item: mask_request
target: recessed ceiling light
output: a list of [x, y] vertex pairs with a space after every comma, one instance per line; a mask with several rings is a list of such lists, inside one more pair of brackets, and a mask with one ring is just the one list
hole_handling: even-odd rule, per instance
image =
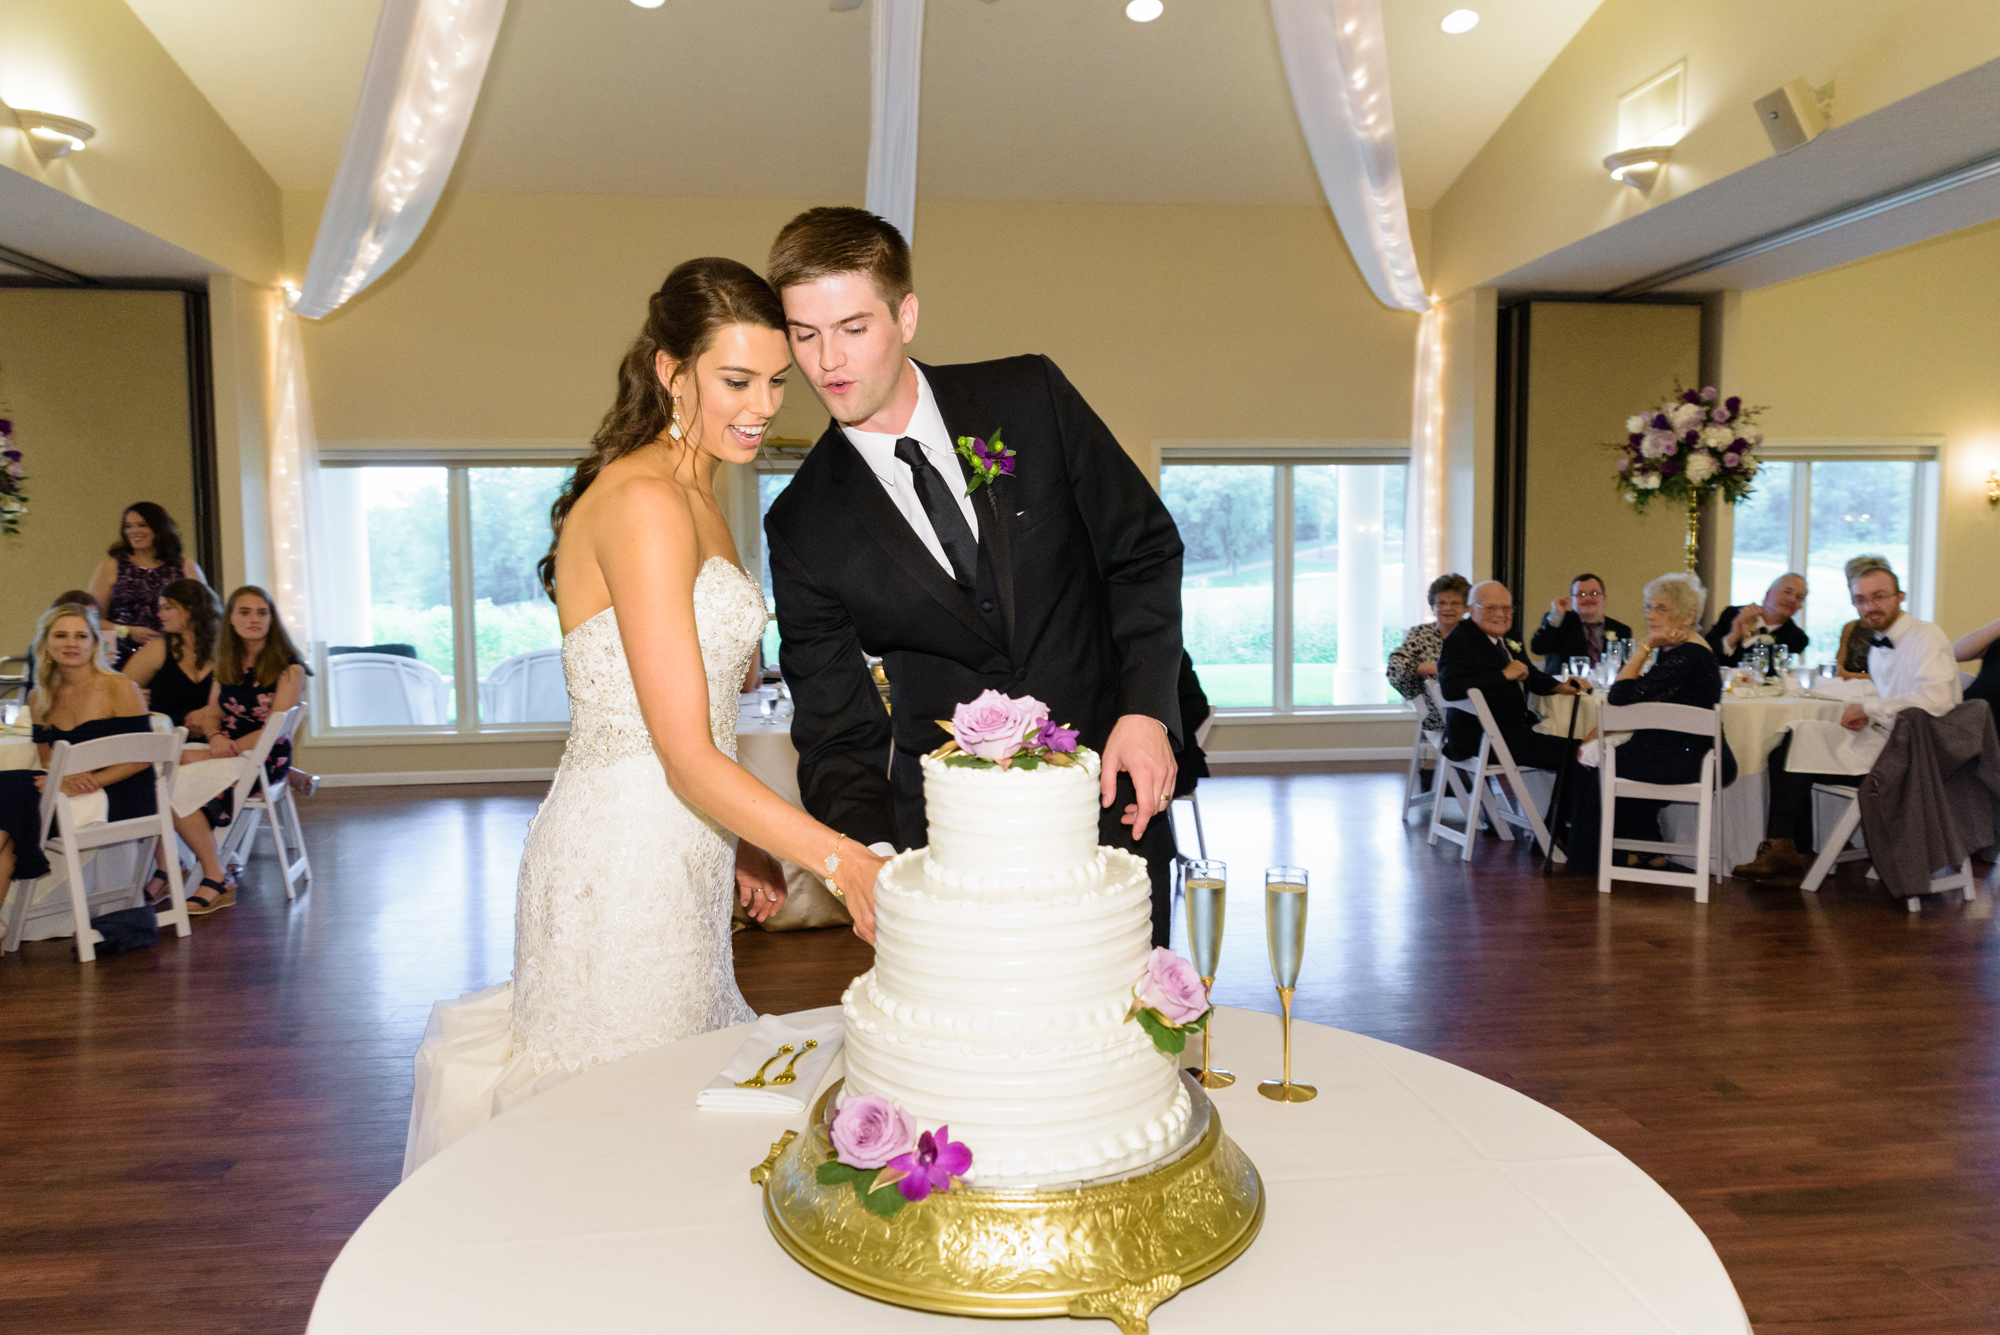
[[633, 4], [643, 9], [653, 9], [661, 7], [666, 0], [632, 0]]
[[1126, 16], [1133, 21], [1142, 23], [1152, 21], [1160, 17], [1164, 10], [1163, 0], [1130, 0], [1125, 9]]
[[1449, 13], [1441, 20], [1440, 27], [1445, 33], [1455, 35], [1469, 31], [1479, 23], [1480, 17], [1477, 12], [1469, 9], [1458, 9]]

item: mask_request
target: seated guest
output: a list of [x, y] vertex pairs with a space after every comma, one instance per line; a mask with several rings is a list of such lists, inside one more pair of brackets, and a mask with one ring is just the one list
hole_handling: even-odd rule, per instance
[[1940, 718], [1961, 702], [1961, 691], [1950, 643], [1935, 624], [1915, 620], [1902, 609], [1906, 596], [1888, 562], [1877, 555], [1852, 559], [1846, 567], [1852, 602], [1870, 636], [1868, 667], [1879, 696], [1849, 703], [1837, 723], [1823, 720], [1796, 720], [1772, 754], [1769, 766], [1770, 801], [1767, 836], [1753, 861], [1734, 868], [1735, 876], [1771, 884], [1797, 885], [1806, 867], [1804, 841], [1811, 840], [1811, 789], [1815, 782], [1857, 786], [1883, 750], [1899, 714], [1915, 707]]
[[1570, 596], [1555, 599], [1530, 640], [1529, 652], [1543, 657], [1543, 670], [1553, 676], [1566, 670], [1569, 658], [1585, 657], [1594, 668], [1602, 658], [1608, 641], [1633, 638], [1630, 626], [1605, 616], [1606, 590], [1600, 577], [1587, 573], [1576, 576], [1570, 584]]
[[[266, 593], [253, 585], [232, 592], [219, 634], [209, 705], [216, 713], [216, 726], [208, 735], [209, 760], [182, 768], [182, 775], [199, 776], [200, 782], [175, 783], [175, 827], [201, 863], [203, 877], [199, 892], [188, 897], [189, 911], [197, 916], [234, 905], [238, 886], [223, 874], [212, 831], [233, 819], [228, 792], [241, 774], [241, 760], [254, 752], [267, 721], [298, 704], [308, 671]], [[265, 768], [269, 780], [281, 780], [290, 764], [291, 741], [280, 741], [269, 753]]]
[[[1720, 681], [1712, 651], [1699, 633], [1697, 622], [1706, 594], [1698, 578], [1689, 573], [1671, 573], [1652, 580], [1644, 589], [1647, 634], [1608, 691], [1607, 702], [1614, 707], [1652, 701], [1713, 709], [1720, 703]], [[1639, 730], [1616, 748], [1616, 768], [1619, 778], [1658, 784], [1697, 783], [1710, 739], [1662, 730]], [[1575, 785], [1567, 853], [1571, 871], [1595, 874], [1599, 856], [1602, 789], [1594, 777], [1581, 770], [1582, 780]], [[1619, 799], [1613, 834], [1620, 840], [1661, 841], [1659, 813], [1666, 803], [1626, 797]], [[1724, 783], [1733, 780], [1734, 767], [1725, 744]], [[1665, 866], [1665, 858], [1655, 858], [1648, 865]], [[1627, 854], [1628, 865], [1637, 865], [1637, 855]]]
[[[102, 666], [102, 636], [96, 611], [79, 604], [60, 604], [45, 611], [38, 625], [34, 648], [39, 686], [28, 697], [33, 736], [43, 768], [50, 763], [55, 743], [66, 741], [73, 744], [124, 733], [150, 731], [151, 723], [137, 685]], [[40, 824], [40, 798], [46, 775], [32, 769], [0, 771], [0, 899], [10, 879], [35, 879], [49, 873]], [[154, 782], [149, 764], [129, 763], [68, 775], [62, 790], [73, 797], [102, 790], [108, 801], [107, 821], [137, 818], [156, 811]]]
[[[1530, 665], [1517, 642], [1506, 639], [1514, 620], [1514, 602], [1503, 584], [1487, 580], [1470, 590], [1470, 614], [1445, 638], [1436, 669], [1440, 690], [1447, 701], [1466, 700], [1473, 689], [1479, 689], [1518, 767], [1557, 769], [1574, 750], [1574, 742], [1533, 730], [1537, 717], [1527, 704], [1524, 689], [1540, 695], [1578, 693], [1575, 682], [1561, 682]], [[1470, 759], [1478, 753], [1482, 727], [1476, 715], [1460, 711], [1449, 712], [1444, 753], [1450, 759]]]
[[1969, 700], [1985, 700], [2000, 714], [2000, 618], [1960, 638], [1953, 646], [1954, 660], [1961, 663], [1982, 659], [1981, 669], [1972, 683], [1964, 688], [1964, 697]]
[[1747, 645], [1765, 637], [1796, 655], [1804, 655], [1809, 636], [1795, 618], [1807, 598], [1808, 586], [1803, 575], [1786, 572], [1771, 583], [1761, 604], [1725, 607], [1706, 637], [1720, 666], [1736, 666], [1742, 663]]
[[1857, 619], [1846, 624], [1842, 629], [1834, 661], [1836, 676], [1841, 679], [1860, 679], [1868, 677], [1867, 660], [1873, 634]]
[[205, 581], [205, 577], [194, 559], [184, 556], [178, 527], [162, 506], [143, 500], [127, 508], [122, 515], [120, 540], [112, 545], [92, 576], [89, 590], [105, 612], [105, 629], [116, 637], [112, 665], [120, 670], [133, 653], [161, 634], [158, 622], [158, 600], [167, 585], [184, 578]]
[[1470, 584], [1462, 575], [1445, 574], [1432, 581], [1426, 595], [1435, 620], [1408, 627], [1401, 644], [1390, 654], [1386, 668], [1389, 682], [1405, 700], [1418, 700], [1425, 715], [1424, 727], [1427, 731], [1440, 732], [1446, 725], [1425, 690], [1425, 680], [1437, 676], [1437, 662], [1444, 640], [1464, 617]]
[[[209, 709], [221, 607], [216, 594], [206, 585], [196, 580], [180, 580], [168, 585], [161, 597], [159, 613], [162, 635], [141, 647], [126, 664], [122, 673], [144, 689], [150, 711], [165, 715], [174, 726], [187, 728], [189, 742], [198, 743], [220, 724], [219, 712]], [[168, 899], [166, 859], [178, 850], [158, 849], [160, 865], [146, 888], [148, 902], [160, 906]], [[184, 767], [212, 758], [203, 744], [182, 753]], [[176, 778], [177, 791], [201, 779], [198, 771], [184, 770]]]

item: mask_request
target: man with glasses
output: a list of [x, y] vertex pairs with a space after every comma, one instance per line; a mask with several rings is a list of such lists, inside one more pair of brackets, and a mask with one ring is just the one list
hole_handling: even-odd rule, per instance
[[1735, 867], [1735, 876], [1767, 884], [1796, 885], [1802, 880], [1810, 849], [1802, 851], [1798, 843], [1811, 840], [1812, 786], [1818, 782], [1857, 787], [1883, 751], [1900, 713], [1914, 707], [1941, 718], [1961, 702], [1962, 694], [1951, 642], [1936, 624], [1916, 620], [1902, 609], [1906, 596], [1887, 560], [1870, 554], [1849, 561], [1845, 570], [1851, 599], [1869, 645], [1868, 665], [1878, 696], [1848, 703], [1838, 723], [1821, 720], [1796, 720], [1772, 754], [1768, 770], [1770, 797], [1767, 837], [1752, 862]]
[[[1502, 737], [1518, 766], [1557, 770], [1572, 753], [1576, 743], [1532, 730], [1538, 717], [1527, 705], [1523, 688], [1539, 695], [1579, 693], [1578, 682], [1561, 682], [1529, 664], [1518, 642], [1509, 640], [1514, 620], [1514, 603], [1508, 590], [1499, 582], [1487, 581], [1472, 587], [1467, 620], [1460, 621], [1443, 643], [1437, 670], [1440, 691], [1447, 700], [1464, 701], [1472, 688], [1481, 690]], [[1452, 759], [1469, 759], [1478, 753], [1482, 730], [1477, 715], [1452, 710], [1447, 717], [1445, 754]]]
[[1594, 574], [1579, 574], [1571, 581], [1569, 597], [1556, 597], [1530, 641], [1529, 652], [1543, 656], [1543, 670], [1552, 674], [1565, 667], [1570, 659], [1583, 656], [1595, 668], [1604, 654], [1608, 641], [1631, 640], [1633, 632], [1627, 624], [1605, 615], [1607, 596], [1602, 579]]

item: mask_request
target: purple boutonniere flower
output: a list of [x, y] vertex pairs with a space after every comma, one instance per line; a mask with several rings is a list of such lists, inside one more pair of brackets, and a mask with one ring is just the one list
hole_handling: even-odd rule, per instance
[[967, 492], [975, 491], [982, 485], [991, 483], [1000, 477], [1013, 475], [1015, 468], [1014, 451], [1005, 446], [997, 429], [988, 440], [962, 436], [957, 438], [956, 452], [970, 464], [971, 474], [967, 482]]
[[948, 1192], [971, 1166], [972, 1156], [966, 1144], [949, 1140], [948, 1126], [941, 1126], [936, 1133], [925, 1132], [920, 1135], [914, 1151], [891, 1160], [887, 1167], [904, 1174], [895, 1185], [905, 1199], [912, 1202], [922, 1201], [933, 1191]]

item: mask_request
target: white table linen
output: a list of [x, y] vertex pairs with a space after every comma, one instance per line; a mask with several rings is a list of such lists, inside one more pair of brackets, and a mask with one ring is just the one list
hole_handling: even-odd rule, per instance
[[[844, 1026], [837, 1011], [829, 1019], [814, 1011], [797, 1016], [760, 1015], [732, 1057], [696, 1098], [697, 1109], [706, 1112], [755, 1112], [804, 1113], [844, 1042]], [[761, 1069], [768, 1078], [788, 1072], [795, 1078], [785, 1085], [767, 1083], [754, 1089], [738, 1084], [757, 1075]]]
[[[1618, 1332], [1747, 1333], [1744, 1310], [1713, 1248], [1681, 1207], [1634, 1165], [1572, 1122], [1526, 1097], [1441, 1061], [1364, 1037], [1301, 1022], [1295, 1027], [1294, 1078], [1318, 1084], [1319, 1099], [1304, 1105], [1274, 1105], [1253, 1088], [1280, 1066], [1279, 1021], [1270, 1015], [1224, 1008], [1214, 1018], [1216, 1059], [1238, 1072], [1238, 1084], [1213, 1095], [1225, 1129], [1260, 1167], [1268, 1198], [1262, 1235], [1234, 1265], [1163, 1304], [1151, 1319], [1159, 1335], [1243, 1328], [1553, 1335]], [[381, 1203], [345, 1246], [322, 1285], [308, 1335], [493, 1335], [560, 1330], [738, 1329], [765, 1322], [806, 1323], [823, 1335], [987, 1327], [876, 1303], [818, 1279], [783, 1253], [769, 1234], [748, 1171], [801, 1116], [697, 1113], [693, 1096], [745, 1038], [747, 1024], [663, 1046], [590, 1071], [489, 1122], [424, 1165]], [[790, 1017], [796, 1023], [822, 1022], [839, 1014], [831, 1007]], [[1084, 1335], [1109, 1326], [1058, 1326]]]
[[1916, 707], [1941, 717], [1964, 700], [1951, 642], [1936, 624], [1919, 621], [1904, 613], [1885, 633], [1892, 647], [1871, 647], [1868, 657], [1869, 673], [1876, 695], [1856, 701], [1868, 714], [1868, 725], [1858, 730], [1820, 723], [1794, 728], [1788, 767], [1800, 773], [1866, 775], [1887, 744], [1899, 713]]

